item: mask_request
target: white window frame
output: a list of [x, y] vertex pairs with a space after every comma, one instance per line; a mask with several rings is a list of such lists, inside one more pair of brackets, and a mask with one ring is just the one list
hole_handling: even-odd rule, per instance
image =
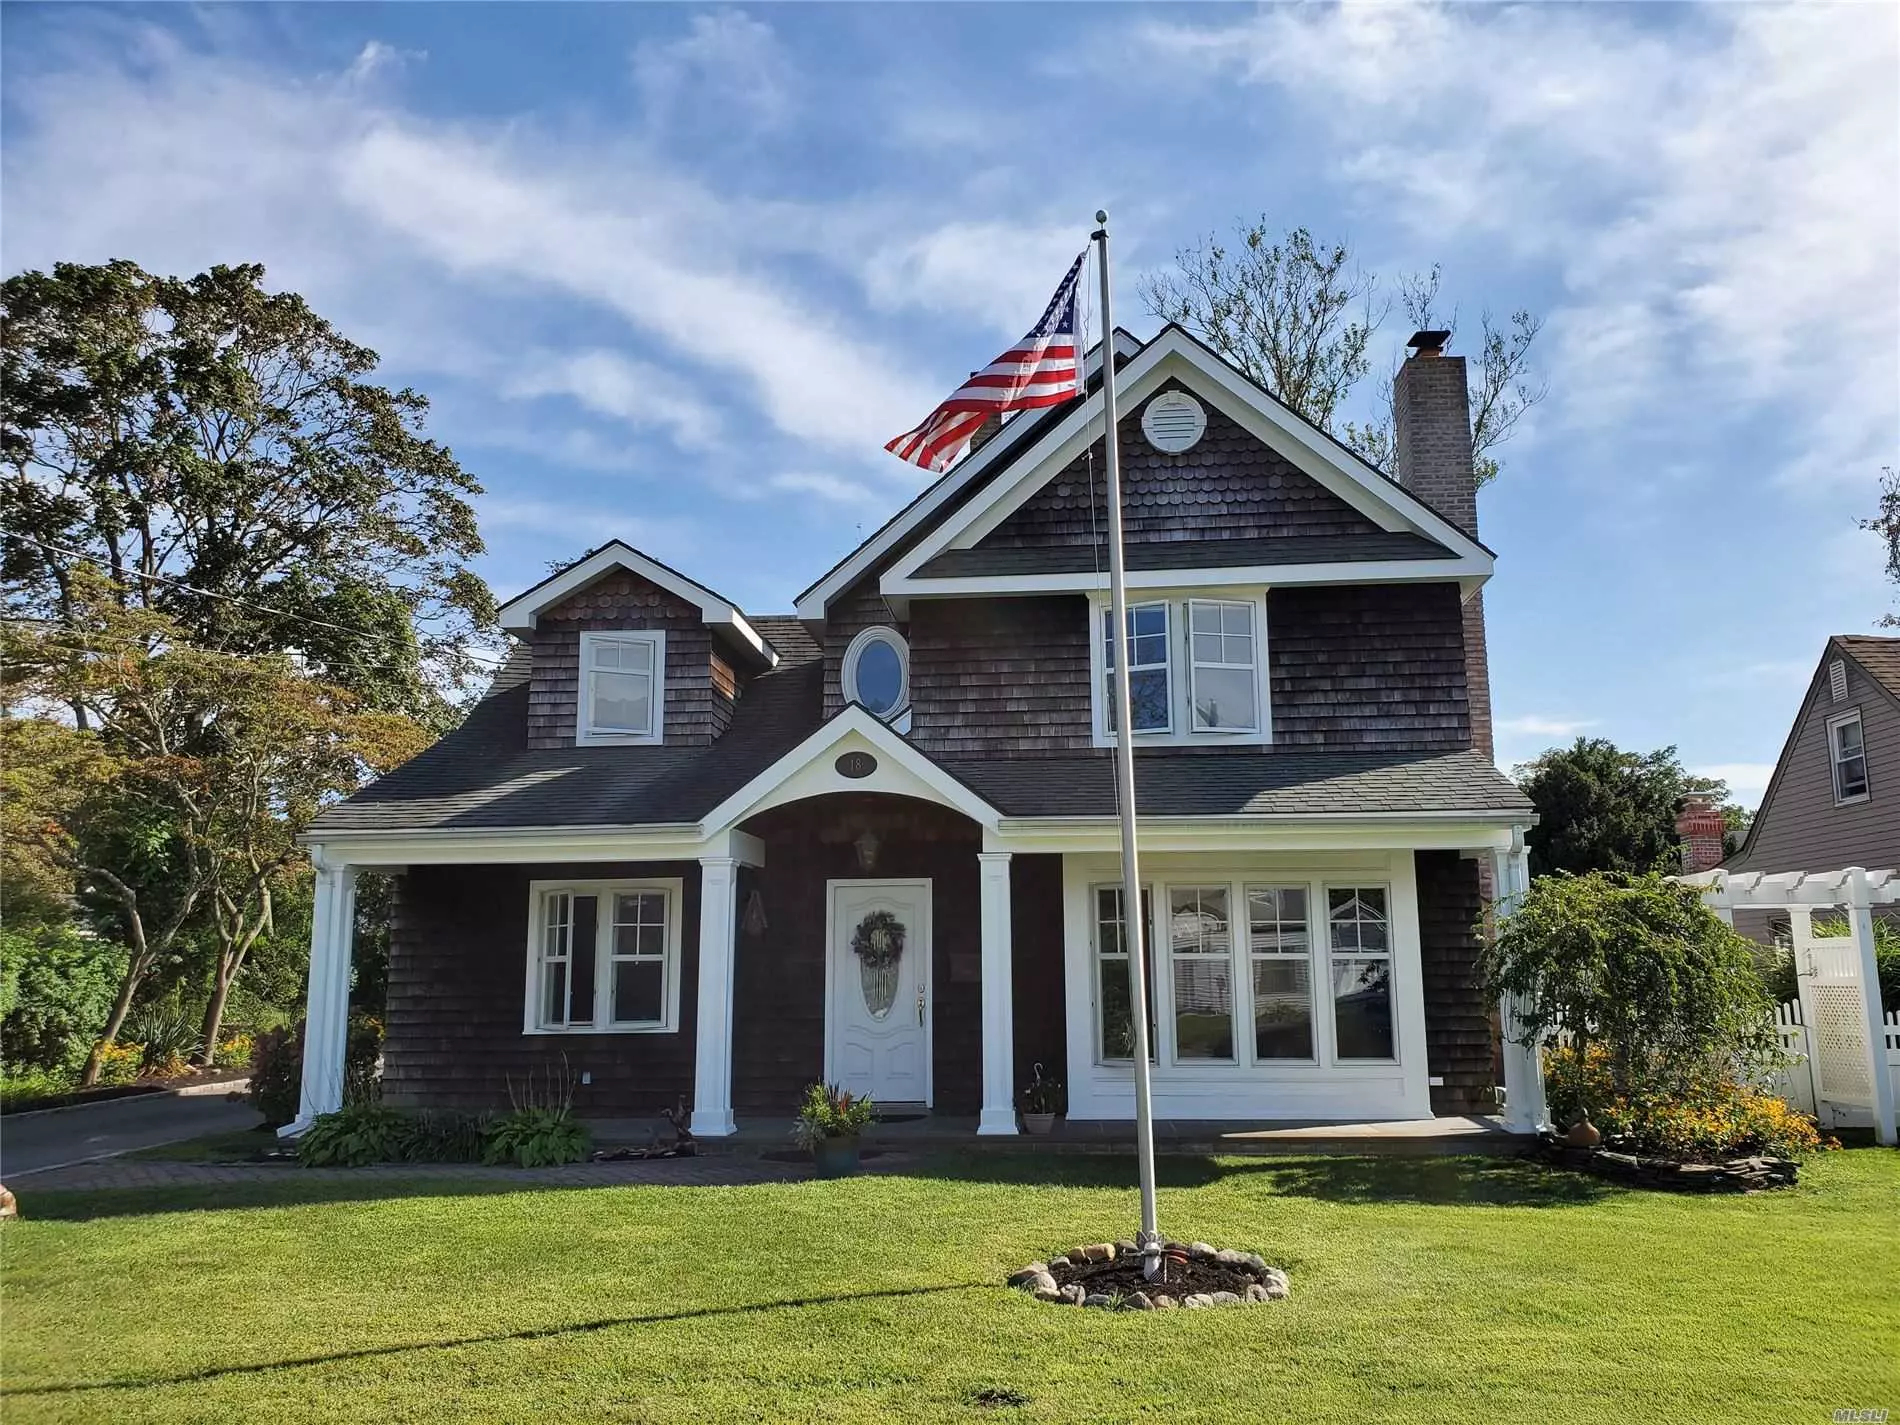
[[[1835, 806], [1852, 805], [1869, 800], [1871, 795], [1871, 779], [1865, 732], [1860, 709], [1856, 708], [1827, 719], [1826, 732], [1830, 772]], [[1860, 744], [1858, 759], [1861, 763], [1862, 791], [1849, 795], [1843, 793], [1842, 772], [1843, 759], [1838, 739], [1838, 731], [1850, 725], [1859, 730]]]
[[[1198, 734], [1256, 734], [1259, 730], [1262, 701], [1260, 678], [1259, 607], [1255, 600], [1192, 598], [1185, 601], [1184, 633], [1188, 682], [1187, 710], [1189, 731]], [[1255, 716], [1249, 724], [1200, 726], [1198, 722], [1197, 678], [1203, 667], [1210, 670], [1245, 671], [1254, 676]], [[1226, 611], [1236, 609], [1245, 610], [1248, 617], [1247, 637], [1252, 651], [1252, 659], [1246, 664], [1202, 660], [1196, 657], [1194, 615], [1199, 609], [1219, 609], [1223, 616], [1223, 630], [1216, 636], [1225, 641], [1224, 618]]]
[[860, 631], [847, 647], [841, 663], [841, 689], [846, 702], [856, 702], [870, 710], [860, 698], [857, 683], [857, 667], [860, 656], [872, 642], [883, 642], [893, 648], [899, 658], [900, 682], [898, 699], [890, 709], [873, 715], [888, 723], [896, 723], [910, 707], [910, 655], [907, 641], [897, 629], [888, 625], [874, 625]]
[[[1123, 892], [1124, 886], [1118, 882], [1095, 882], [1088, 886], [1091, 1021], [1093, 1028], [1095, 1061], [1100, 1064], [1133, 1065], [1133, 1055], [1112, 1055], [1107, 1050], [1103, 1031], [1101, 981], [1104, 960], [1119, 961], [1124, 979], [1129, 978], [1127, 951], [1112, 955], [1103, 951], [1101, 943], [1102, 920], [1099, 911], [1101, 892]], [[1155, 947], [1154, 916], [1156, 886], [1145, 881], [1140, 892], [1147, 909], [1145, 929], [1149, 985], [1151, 992], [1156, 982], [1157, 966]], [[1157, 1025], [1151, 1024], [1150, 1059], [1158, 1055]], [[1158, 1019], [1160, 1009], [1158, 1002], [1155, 1011]], [[1124, 948], [1126, 944], [1126, 930], [1124, 921]]]
[[[1169, 721], [1167, 730], [1135, 731], [1135, 746], [1174, 746], [1270, 745], [1272, 741], [1267, 590], [1257, 587], [1162, 592], [1128, 603], [1129, 610], [1161, 604], [1167, 607], [1168, 629]], [[1195, 603], [1248, 604], [1253, 613], [1257, 727], [1250, 729], [1195, 729], [1192, 702], [1192, 653], [1191, 608]], [[1110, 715], [1106, 642], [1111, 602], [1107, 592], [1097, 591], [1090, 595], [1090, 639], [1093, 745], [1113, 748], [1116, 740]]]
[[[1323, 948], [1325, 973], [1323, 982], [1328, 1003], [1329, 1036], [1335, 1062], [1344, 1065], [1386, 1065], [1399, 1063], [1401, 1038], [1400, 1034], [1395, 900], [1392, 887], [1387, 883], [1375, 880], [1346, 879], [1324, 881], [1316, 911], [1323, 916], [1324, 937]], [[1394, 1053], [1381, 1057], [1349, 1057], [1340, 1050], [1336, 992], [1333, 971], [1336, 959], [1383, 959], [1387, 967], [1387, 1012]], [[1336, 950], [1333, 946], [1331, 896], [1334, 891], [1348, 891], [1355, 894], [1374, 889], [1383, 895], [1385, 907], [1383, 922], [1387, 934], [1384, 951]]]
[[[1176, 682], [1175, 610], [1171, 601], [1164, 599], [1145, 599], [1126, 604], [1125, 613], [1131, 617], [1139, 612], [1159, 608], [1163, 613], [1165, 662], [1159, 664], [1130, 662], [1130, 681], [1137, 672], [1150, 672], [1159, 667], [1165, 675], [1167, 723], [1159, 728], [1136, 728], [1134, 736], [1144, 741], [1165, 740], [1173, 735], [1177, 726], [1175, 686]], [[1112, 605], [1104, 600], [1094, 607], [1094, 631], [1095, 704], [1098, 738], [1106, 745], [1114, 745], [1115, 737], [1112, 720], [1113, 697], [1109, 690], [1110, 664], [1108, 656], [1109, 631], [1113, 626]], [[1125, 637], [1118, 641], [1118, 648], [1126, 643]]]
[[[553, 880], [531, 881], [523, 1023], [523, 1035], [626, 1034], [677, 1033], [679, 1028], [682, 929], [681, 925], [682, 881], [677, 878], [598, 880]], [[612, 1020], [613, 968], [616, 959], [636, 958], [615, 955], [611, 930], [613, 897], [631, 893], [660, 893], [665, 899], [666, 932], [663, 966], [662, 1019], [656, 1022], [616, 1022]], [[542, 1010], [544, 951], [549, 906], [553, 896], [597, 896], [595, 945], [595, 1021], [576, 1025], [551, 1025], [543, 1022]]]
[[[666, 694], [666, 651], [664, 630], [603, 630], [580, 632], [577, 680], [576, 744], [581, 746], [600, 745], [617, 746], [662, 745], [664, 741], [664, 723]], [[608, 644], [646, 644], [652, 651], [650, 730], [644, 733], [612, 729], [600, 729], [593, 726], [593, 679], [598, 670], [594, 665], [595, 649]]]
[[[1315, 903], [1313, 882], [1297, 879], [1256, 877], [1239, 882], [1243, 903], [1240, 919], [1244, 941], [1243, 953], [1236, 960], [1246, 968], [1246, 984], [1242, 998], [1246, 1008], [1246, 1061], [1261, 1065], [1313, 1065], [1320, 1061], [1321, 1029], [1317, 999], [1320, 984], [1316, 969]], [[1303, 960], [1307, 969], [1308, 1028], [1311, 1050], [1306, 1057], [1258, 1055], [1254, 971], [1255, 963], [1296, 964]], [[1306, 907], [1304, 923], [1307, 943], [1304, 955], [1280, 950], [1258, 951], [1254, 948], [1253, 892], [1257, 890], [1278, 893], [1296, 889], [1303, 894]], [[1287, 923], [1283, 920], [1275, 920], [1276, 927]]]
[[[1167, 897], [1166, 903], [1157, 903], [1158, 914], [1164, 906], [1168, 931], [1157, 960], [1165, 968], [1166, 980], [1157, 1014], [1166, 1014], [1167, 1061], [1174, 1066], [1196, 1068], [1204, 1066], [1223, 1068], [1250, 1062], [1250, 1057], [1241, 1042], [1239, 1005], [1242, 999], [1236, 968], [1240, 961], [1235, 930], [1235, 884], [1224, 878], [1195, 879], [1188, 877], [1168, 881], [1161, 892]], [[1176, 952], [1173, 931], [1173, 899], [1175, 892], [1191, 892], [1203, 898], [1208, 891], [1222, 892], [1227, 903], [1227, 1009], [1230, 1022], [1231, 1053], [1225, 1057], [1183, 1056], [1179, 1049], [1176, 959], [1195, 963], [1220, 961], [1218, 953], [1195, 950]]]

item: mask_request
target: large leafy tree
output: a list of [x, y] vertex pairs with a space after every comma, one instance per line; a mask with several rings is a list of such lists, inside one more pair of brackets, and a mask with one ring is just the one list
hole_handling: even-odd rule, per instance
[[267, 292], [261, 265], [218, 266], [191, 278], [155, 277], [127, 260], [19, 273], [0, 285], [0, 561], [10, 616], [70, 623], [76, 570], [104, 569], [124, 603], [171, 616], [197, 648], [234, 653], [296, 651], [367, 704], [439, 723], [450, 716], [456, 688], [476, 674], [481, 637], [494, 617], [494, 598], [468, 562], [483, 549], [469, 499], [480, 487], [447, 448], [425, 437], [426, 398], [373, 383], [377, 354], [346, 339], [295, 294]]
[[1571, 747], [1551, 750], [1515, 770], [1515, 777], [1537, 810], [1540, 822], [1527, 836], [1532, 873], [1611, 871], [1633, 873], [1675, 869], [1680, 860], [1675, 818], [1685, 796], [1693, 792], [1708, 795], [1720, 805], [1729, 824], [1731, 844], [1745, 827], [1747, 813], [1729, 800], [1725, 782], [1691, 775], [1682, 767], [1673, 745], [1647, 753], [1626, 752], [1607, 740], [1579, 737]]
[[[363, 709], [353, 693], [308, 674], [286, 654], [230, 654], [193, 645], [179, 621], [148, 609], [125, 607], [117, 588], [83, 566], [73, 572], [65, 625], [8, 627], [3, 648], [10, 700], [29, 712], [4, 726], [10, 825], [25, 856], [62, 872], [117, 920], [131, 952], [101, 1044], [113, 1041], [144, 981], [177, 950], [189, 927], [207, 926], [216, 949], [204, 1025], [205, 1054], [212, 1052], [230, 991], [252, 948], [272, 927], [275, 896], [303, 859], [295, 838], [323, 803], [417, 751], [426, 734], [408, 717]], [[85, 731], [31, 711], [55, 705], [84, 714]], [[100, 1054], [95, 1048], [84, 1081], [96, 1079]]]
[[[1371, 370], [1370, 345], [1392, 309], [1392, 292], [1413, 327], [1457, 330], [1457, 313], [1440, 308], [1438, 267], [1424, 274], [1402, 274], [1386, 282], [1358, 265], [1347, 243], [1318, 240], [1303, 226], [1276, 236], [1265, 218], [1237, 226], [1230, 241], [1213, 234], [1176, 253], [1174, 269], [1148, 275], [1140, 288], [1150, 314], [1186, 327], [1320, 429], [1336, 433], [1374, 465], [1390, 471], [1395, 460], [1394, 423], [1388, 399], [1366, 423], [1339, 420], [1352, 391]], [[1487, 309], [1480, 317], [1470, 401], [1476, 474], [1481, 485], [1498, 474], [1495, 449], [1507, 440], [1525, 412], [1547, 393], [1530, 374], [1530, 351], [1543, 323], [1523, 309], [1500, 324]]]

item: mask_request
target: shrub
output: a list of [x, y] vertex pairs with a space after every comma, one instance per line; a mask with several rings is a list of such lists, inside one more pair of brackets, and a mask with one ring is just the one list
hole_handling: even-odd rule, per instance
[[511, 1163], [523, 1167], [549, 1166], [585, 1160], [591, 1147], [591, 1135], [566, 1106], [516, 1107], [495, 1121], [488, 1130], [481, 1161], [491, 1165]]
[[306, 1166], [362, 1166], [374, 1163], [400, 1160], [411, 1137], [411, 1122], [400, 1110], [372, 1101], [349, 1103], [334, 1113], [319, 1115], [297, 1141], [298, 1160]]
[[1064, 1104], [1064, 1090], [1060, 1080], [1044, 1075], [1042, 1063], [1038, 1062], [1033, 1065], [1031, 1082], [1024, 1088], [1021, 1096], [1025, 1113], [1037, 1114], [1062, 1112]]
[[80, 1069], [109, 1016], [127, 963], [124, 947], [83, 933], [71, 926], [45, 926], [0, 931], [0, 1037], [8, 1064], [53, 1070]]
[[[1600, 1047], [1607, 1057], [1608, 1085], [1619, 1098], [1658, 1099], [1681, 1094], [1715, 1074], [1735, 1083], [1758, 1082], [1781, 1058], [1769, 1000], [1753, 961], [1750, 944], [1711, 912], [1695, 889], [1650, 875], [1593, 874], [1545, 876], [1534, 883], [1515, 912], [1503, 918], [1483, 954], [1489, 995], [1514, 997], [1520, 1007], [1520, 1032], [1527, 1041], [1563, 1032], [1580, 1048]], [[1580, 1109], [1595, 1109], [1587, 1096], [1598, 1084], [1588, 1079]]]
[[123, 1086], [135, 1082], [141, 1073], [145, 1057], [144, 1045], [134, 1042], [116, 1042], [103, 1047], [101, 1054], [101, 1061], [97, 1084], [101, 1086]]
[[1693, 1161], [1712, 1161], [1759, 1153], [1799, 1159], [1825, 1146], [1814, 1121], [1772, 1094], [1721, 1073], [1711, 1073], [1673, 1087], [1667, 1094], [1647, 1090], [1621, 1091], [1614, 1082], [1611, 1055], [1601, 1046], [1555, 1048], [1545, 1055], [1548, 1100], [1554, 1121], [1567, 1122], [1582, 1116], [1585, 1107], [1611, 1146], [1638, 1153]]
[[122, 1039], [144, 1046], [141, 1070], [159, 1077], [173, 1076], [186, 1071], [186, 1061], [198, 1051], [202, 1040], [194, 1018], [185, 1012], [149, 1006], [133, 1011], [122, 1029]]
[[837, 1085], [815, 1083], [809, 1086], [793, 1130], [793, 1136], [801, 1146], [809, 1149], [828, 1139], [856, 1136], [873, 1121], [876, 1106], [869, 1096], [855, 1097]]
[[75, 1070], [21, 1066], [8, 1068], [0, 1079], [0, 1111], [13, 1112], [29, 1110], [44, 1101], [72, 1092], [78, 1085], [78, 1076]]
[[219, 1068], [241, 1068], [250, 1064], [255, 1042], [253, 1034], [241, 1031], [234, 1031], [223, 1036], [214, 1056], [214, 1065]]
[[[294, 1029], [267, 1030], [255, 1036], [250, 1053], [251, 1073], [247, 1099], [263, 1116], [267, 1127], [277, 1127], [294, 1121], [300, 1106], [304, 1024], [300, 1021]], [[368, 1016], [354, 1015], [348, 1031], [344, 1092], [346, 1102], [374, 1101], [378, 1095], [378, 1070], [383, 1030], [380, 1022]]]

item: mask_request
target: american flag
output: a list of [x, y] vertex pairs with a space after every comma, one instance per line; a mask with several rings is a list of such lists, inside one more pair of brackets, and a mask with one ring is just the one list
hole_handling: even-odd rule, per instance
[[972, 376], [917, 427], [887, 443], [885, 448], [905, 460], [937, 473], [957, 460], [987, 418], [1003, 412], [1059, 405], [1080, 389], [1075, 325], [1077, 288], [1086, 251], [1071, 266], [1037, 324], [1020, 341]]

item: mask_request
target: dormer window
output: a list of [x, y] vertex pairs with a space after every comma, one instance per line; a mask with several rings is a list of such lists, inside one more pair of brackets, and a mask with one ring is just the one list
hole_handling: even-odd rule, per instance
[[576, 737], [577, 745], [653, 745], [662, 743], [665, 671], [665, 632], [647, 631], [581, 632], [580, 637], [580, 677]]
[[908, 645], [900, 633], [887, 626], [876, 626], [860, 632], [846, 650], [841, 669], [842, 690], [846, 701], [859, 703], [874, 715], [888, 722], [897, 718], [909, 704], [908, 673]]

